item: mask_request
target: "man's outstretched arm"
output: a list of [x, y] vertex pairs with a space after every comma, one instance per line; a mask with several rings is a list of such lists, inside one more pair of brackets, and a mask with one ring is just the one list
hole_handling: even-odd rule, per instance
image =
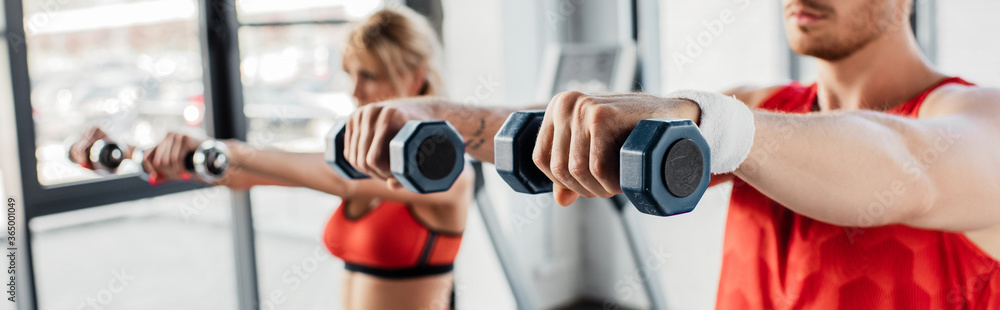
[[918, 120], [869, 111], [856, 111], [794, 115], [755, 111], [756, 135], [751, 153], [735, 174], [778, 202], [799, 213], [826, 222], [847, 226], [875, 226], [899, 223], [922, 228], [957, 231], [982, 229], [1000, 224], [1000, 190], [1000, 106], [1000, 91], [960, 86], [949, 86], [936, 92], [925, 101]]
[[[817, 113], [802, 115], [752, 111], [757, 130], [748, 158], [734, 173], [776, 201], [801, 214], [828, 223], [847, 226], [875, 226], [898, 223], [924, 228], [957, 231], [967, 231], [996, 226], [1000, 221], [1000, 190], [1000, 113], [1000, 91], [948, 86], [936, 92], [925, 103], [919, 120], [868, 111]], [[535, 149], [535, 162], [556, 184], [556, 200], [565, 206], [578, 194], [586, 196], [603, 196], [620, 193], [617, 154], [622, 140], [641, 119], [657, 117], [700, 119], [697, 105], [690, 101], [637, 94], [588, 95], [577, 94], [559, 96], [550, 103], [546, 117], [555, 119], [543, 123]], [[603, 186], [603, 191], [591, 189]]]
[[396, 100], [365, 106], [353, 113], [345, 131], [346, 155], [348, 162], [360, 172], [384, 179], [390, 178], [388, 152], [388, 143], [409, 120], [447, 120], [461, 133], [466, 145], [466, 153], [483, 162], [493, 162], [494, 152], [493, 138], [509, 115], [515, 111], [526, 109], [544, 109], [544, 105], [531, 107], [513, 108], [462, 105], [439, 98], [423, 97]]

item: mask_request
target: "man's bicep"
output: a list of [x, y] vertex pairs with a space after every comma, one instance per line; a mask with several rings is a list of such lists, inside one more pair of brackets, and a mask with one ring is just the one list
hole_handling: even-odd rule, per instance
[[1000, 89], [986, 88], [971, 86], [954, 84], [941, 87], [928, 95], [925, 99], [918, 112], [919, 118], [924, 119], [961, 114], [979, 117], [1000, 117], [996, 112], [1000, 112]]
[[959, 86], [948, 90], [939, 97], [929, 97], [925, 103], [926, 107], [921, 107], [919, 118], [932, 121], [936, 118], [950, 118], [955, 119], [950, 127], [965, 125], [971, 125], [970, 139], [978, 140], [982, 144], [996, 146], [1000, 140], [1000, 90], [967, 86]]
[[937, 202], [928, 213], [915, 219], [918, 227], [959, 231], [975, 230], [1000, 225], [1000, 207], [993, 203], [1000, 199], [993, 187], [1000, 182], [1000, 158], [994, 155], [1000, 153], [1000, 102], [1000, 91], [963, 86], [947, 89], [935, 98], [931, 97], [923, 104], [930, 104], [925, 110], [922, 106], [920, 117], [933, 131], [928, 138], [928, 144], [914, 155], [931, 176], [938, 194]]

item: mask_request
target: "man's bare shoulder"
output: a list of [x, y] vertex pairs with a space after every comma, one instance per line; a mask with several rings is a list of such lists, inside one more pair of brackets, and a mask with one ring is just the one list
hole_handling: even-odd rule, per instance
[[756, 108], [765, 100], [780, 89], [787, 85], [775, 85], [773, 86], [762, 87], [754, 86], [741, 86], [722, 92], [724, 94], [730, 96], [734, 96], [745, 103], [749, 108]]
[[958, 114], [973, 115], [995, 119], [1000, 119], [1000, 89], [954, 84], [950, 84], [938, 88], [929, 94], [922, 105], [919, 112], [920, 118], [928, 118]]

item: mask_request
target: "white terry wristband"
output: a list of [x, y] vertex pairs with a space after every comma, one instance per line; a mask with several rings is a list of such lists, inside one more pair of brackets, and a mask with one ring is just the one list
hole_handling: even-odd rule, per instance
[[734, 97], [730, 97], [714, 92], [691, 90], [682, 90], [667, 94], [665, 98], [691, 100], [699, 105], [702, 111], [698, 128], [710, 146], [711, 156], [711, 173], [716, 174], [728, 173], [737, 169], [748, 155], [752, 145], [755, 131], [753, 114], [745, 104]]

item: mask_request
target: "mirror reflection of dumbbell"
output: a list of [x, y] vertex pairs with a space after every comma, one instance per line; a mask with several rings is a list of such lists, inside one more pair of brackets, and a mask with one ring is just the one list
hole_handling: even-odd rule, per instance
[[[620, 185], [625, 195], [639, 211], [652, 215], [667, 216], [685, 213], [692, 211], [706, 190], [710, 181], [710, 150], [706, 141], [692, 121], [671, 118], [641, 120], [634, 128], [620, 150]], [[532, 159], [533, 150], [545, 111], [522, 111], [513, 113], [506, 121], [495, 137], [495, 165], [500, 176], [517, 192], [533, 194], [552, 192], [552, 182], [537, 168]]]
[[[185, 156], [184, 163], [186, 170], [194, 173], [203, 180], [210, 183], [215, 182], [224, 175], [229, 166], [229, 160], [226, 155], [227, 149], [224, 143], [213, 140], [206, 140], [194, 151], [189, 153]], [[113, 141], [103, 139], [99, 139], [91, 146], [88, 158], [94, 167], [86, 167], [102, 173], [115, 173], [125, 160], [129, 159], [138, 164], [143, 161], [143, 151], [131, 147], [132, 153], [130, 157], [126, 157], [126, 150]], [[139, 177], [153, 185], [162, 183], [155, 178], [150, 178], [150, 174], [142, 167], [138, 169]]]
[[[458, 178], [465, 166], [464, 155], [464, 143], [461, 136], [451, 124], [445, 121], [408, 121], [389, 143], [390, 170], [394, 177], [407, 189], [416, 193], [430, 193], [447, 191]], [[355, 180], [370, 177], [358, 171], [344, 157], [344, 139], [347, 119], [342, 119], [337, 121], [327, 136], [325, 157], [328, 164], [343, 178]]]

